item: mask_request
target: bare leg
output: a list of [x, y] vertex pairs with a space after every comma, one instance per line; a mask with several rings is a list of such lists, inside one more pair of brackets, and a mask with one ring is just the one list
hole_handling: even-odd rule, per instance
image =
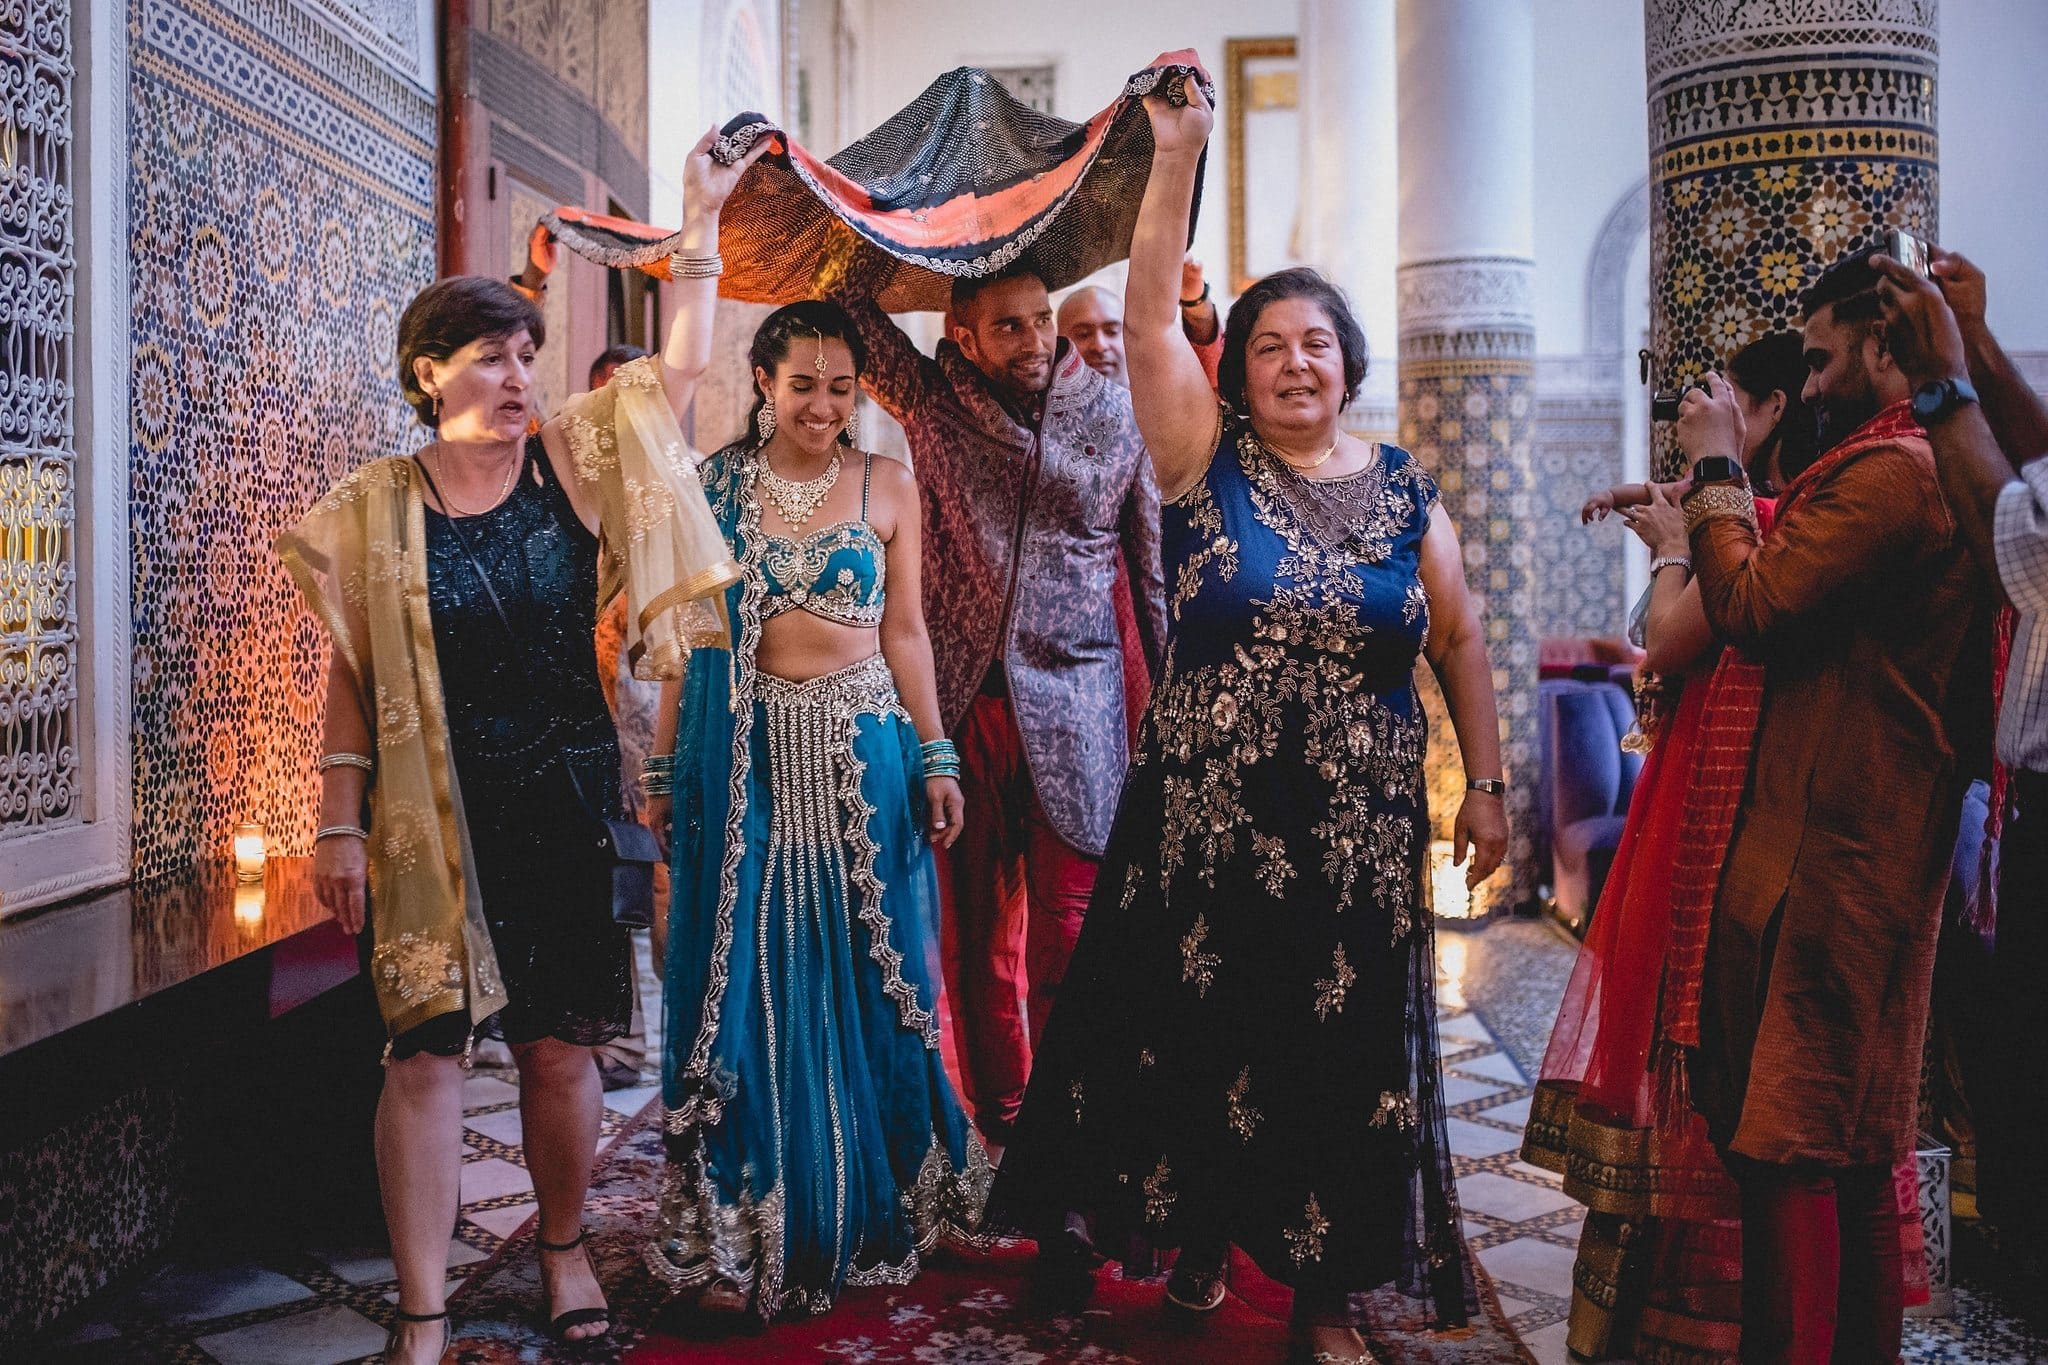
[[[593, 1049], [552, 1039], [513, 1047], [520, 1073], [521, 1109], [524, 1150], [539, 1205], [539, 1239], [564, 1244], [578, 1237], [601, 1125], [603, 1097]], [[540, 1260], [550, 1317], [575, 1309], [604, 1307], [606, 1299], [583, 1248], [565, 1252], [540, 1252]], [[603, 1333], [604, 1322], [570, 1328], [567, 1334], [574, 1341]]]
[[[459, 1211], [463, 1070], [459, 1058], [422, 1053], [389, 1063], [376, 1115], [375, 1142], [381, 1194], [399, 1286], [399, 1308], [418, 1315], [443, 1311], [449, 1243]], [[446, 1338], [445, 1322], [399, 1323], [392, 1360], [400, 1363], [438, 1361]]]

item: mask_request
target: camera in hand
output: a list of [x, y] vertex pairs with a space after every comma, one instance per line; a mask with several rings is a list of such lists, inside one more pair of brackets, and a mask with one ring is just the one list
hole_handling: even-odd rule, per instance
[[1931, 257], [1929, 242], [1901, 229], [1890, 229], [1885, 244], [1886, 253], [1908, 269], [1923, 277], [1929, 277]]
[[1688, 385], [1676, 391], [1659, 391], [1654, 393], [1651, 400], [1650, 414], [1652, 422], [1667, 423], [1676, 421], [1680, 414], [1680, 406], [1687, 393], [1702, 391], [1698, 385]]

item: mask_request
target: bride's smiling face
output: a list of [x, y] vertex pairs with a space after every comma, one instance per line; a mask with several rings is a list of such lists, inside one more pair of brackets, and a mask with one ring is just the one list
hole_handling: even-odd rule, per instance
[[777, 432], [784, 433], [806, 455], [821, 457], [828, 453], [854, 412], [858, 383], [851, 350], [843, 340], [833, 337], [818, 338], [793, 337], [788, 353], [772, 375], [757, 366], [754, 377], [762, 394], [774, 406]]

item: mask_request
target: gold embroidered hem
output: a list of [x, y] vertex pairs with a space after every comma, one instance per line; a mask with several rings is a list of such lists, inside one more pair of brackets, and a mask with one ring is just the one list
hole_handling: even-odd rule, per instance
[[1693, 1220], [1739, 1218], [1738, 1194], [1731, 1179], [1709, 1151], [1699, 1160], [1687, 1160], [1667, 1146], [1653, 1129], [1631, 1126], [1602, 1116], [1577, 1101], [1577, 1085], [1571, 1081], [1544, 1080], [1535, 1089], [1521, 1154], [1525, 1161], [1564, 1176], [1563, 1191], [1596, 1212], [1632, 1217], [1654, 1217]]
[[[816, 1316], [831, 1309], [838, 1289], [830, 1283], [792, 1283], [787, 1280], [787, 1197], [780, 1183], [758, 1202], [743, 1195], [734, 1203], [721, 1200], [698, 1155], [671, 1160], [663, 1172], [658, 1238], [646, 1250], [647, 1265], [673, 1291], [697, 1290], [719, 1280], [751, 1295], [751, 1309], [765, 1320], [788, 1316]], [[995, 1172], [979, 1139], [969, 1135], [965, 1166], [955, 1169], [936, 1135], [912, 1185], [897, 1194], [911, 1238], [901, 1257], [848, 1266], [842, 1282], [847, 1287], [908, 1284], [922, 1271], [922, 1258], [941, 1245], [968, 1250], [986, 1250], [996, 1239], [979, 1230]]]

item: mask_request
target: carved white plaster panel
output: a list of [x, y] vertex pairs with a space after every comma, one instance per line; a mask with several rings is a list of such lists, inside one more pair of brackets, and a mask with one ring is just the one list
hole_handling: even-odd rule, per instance
[[1482, 257], [1410, 263], [1397, 271], [1397, 310], [1400, 336], [1405, 340], [1415, 334], [1492, 331], [1533, 330], [1533, 261], [1514, 257]]
[[1671, 73], [1712, 64], [1738, 54], [1753, 61], [1760, 56], [1839, 55], [1843, 47], [1874, 43], [1884, 48], [1910, 48], [1931, 54], [1937, 50], [1938, 0], [1645, 0], [1645, 25], [1648, 75], [1653, 87]]

